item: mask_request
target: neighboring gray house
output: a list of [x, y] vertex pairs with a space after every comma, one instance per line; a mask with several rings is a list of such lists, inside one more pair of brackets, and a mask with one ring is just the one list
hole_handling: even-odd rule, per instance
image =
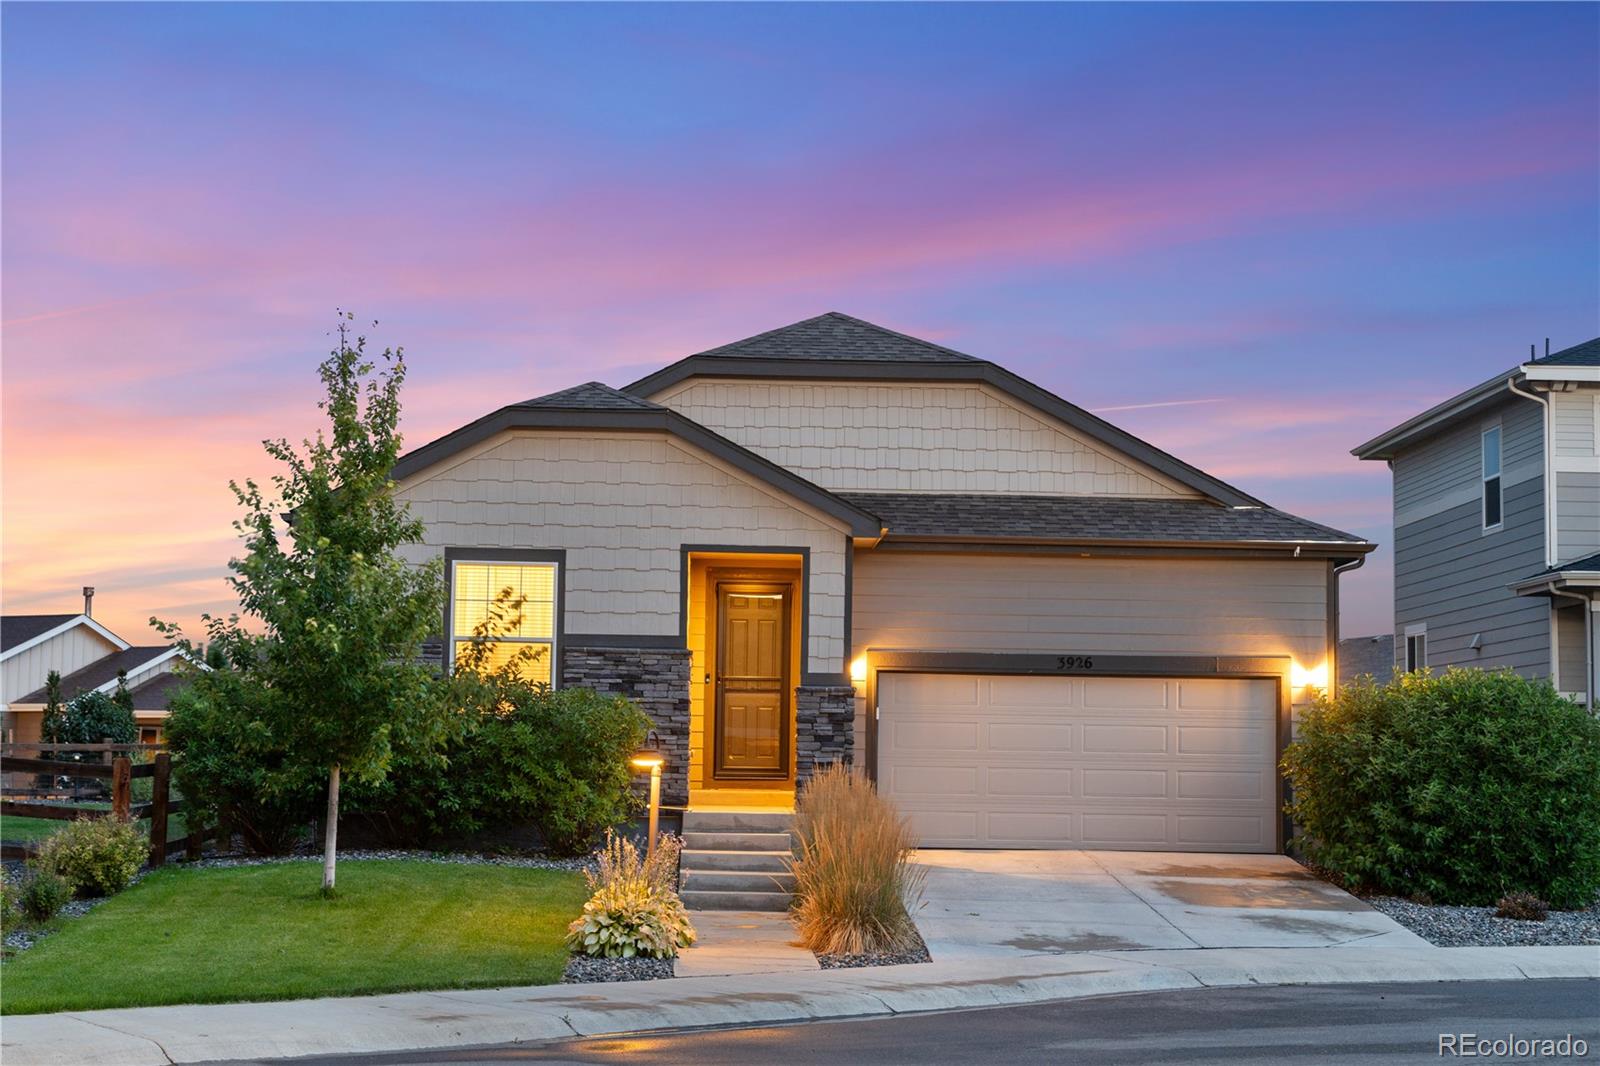
[[1340, 685], [1364, 676], [1370, 676], [1380, 684], [1390, 682], [1395, 672], [1395, 642], [1393, 634], [1375, 635], [1341, 639], [1338, 645], [1338, 678]]
[[931, 845], [1273, 851], [1283, 846], [1278, 759], [1296, 709], [1335, 670], [1338, 571], [1362, 560], [1372, 543], [1277, 510], [991, 363], [840, 314], [828, 314], [685, 358], [620, 390], [593, 383], [502, 407], [400, 459], [397, 490], [426, 528], [412, 559], [444, 558], [451, 597], [441, 646], [451, 663], [503, 588], [525, 599], [523, 623], [494, 643], [534, 649], [536, 678], [633, 696], [653, 719], [668, 757], [663, 793], [690, 813], [792, 807], [795, 790], [820, 763], [841, 759], [866, 767]]
[[1423, 413], [1353, 450], [1357, 458], [1388, 461], [1394, 475], [1396, 667], [1403, 670], [1454, 665], [1512, 668], [1529, 677], [1550, 677], [1562, 692], [1593, 705], [1600, 648], [1600, 394], [1600, 342], [1599, 338], [1513, 368]]

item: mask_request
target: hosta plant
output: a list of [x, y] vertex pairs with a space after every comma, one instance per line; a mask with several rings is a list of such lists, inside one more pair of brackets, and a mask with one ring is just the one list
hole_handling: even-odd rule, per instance
[[641, 857], [632, 842], [609, 831], [605, 845], [596, 855], [596, 870], [585, 874], [592, 893], [580, 917], [569, 926], [567, 945], [575, 954], [611, 958], [673, 958], [679, 949], [693, 944], [696, 936], [686, 910], [675, 889], [680, 841], [662, 833], [651, 856]]

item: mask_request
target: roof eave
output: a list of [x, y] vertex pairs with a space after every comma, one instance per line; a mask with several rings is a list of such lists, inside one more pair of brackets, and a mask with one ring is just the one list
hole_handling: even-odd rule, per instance
[[1501, 393], [1509, 394], [1508, 382], [1515, 376], [1515, 371], [1508, 371], [1461, 393], [1419, 414], [1352, 449], [1351, 454], [1362, 460], [1385, 460], [1393, 458], [1400, 449], [1442, 428], [1447, 424], [1498, 398]]
[[1173, 538], [1055, 537], [1039, 536], [1009, 536], [966, 534], [931, 534], [896, 532], [891, 526], [884, 536], [884, 542], [902, 544], [914, 543], [983, 545], [1004, 546], [1008, 545], [1082, 547], [1213, 549], [1221, 551], [1271, 551], [1276, 553], [1310, 555], [1317, 557], [1346, 557], [1366, 555], [1378, 547], [1372, 542], [1255, 539], [1215, 540]]
[[512, 405], [491, 413], [398, 459], [390, 476], [398, 481], [414, 475], [462, 451], [499, 434], [520, 429], [577, 429], [631, 432], [660, 432], [673, 435], [751, 474], [800, 501], [843, 522], [853, 536], [878, 536], [883, 523], [875, 516], [674, 411], [663, 408], [643, 409], [578, 409]]
[[1552, 589], [1565, 587], [1600, 588], [1600, 571], [1578, 570], [1557, 570], [1511, 583], [1507, 587], [1518, 595], [1535, 595], [1548, 592]]
[[1527, 381], [1559, 382], [1600, 383], [1600, 366], [1550, 365], [1524, 364], [1518, 369]]

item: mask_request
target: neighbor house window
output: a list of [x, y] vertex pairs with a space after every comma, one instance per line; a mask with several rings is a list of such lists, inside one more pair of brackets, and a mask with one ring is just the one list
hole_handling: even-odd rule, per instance
[[1500, 528], [1503, 521], [1501, 429], [1498, 425], [1483, 432], [1481, 448], [1482, 462], [1482, 520], [1484, 529]]
[[1404, 669], [1407, 673], [1427, 668], [1427, 638], [1425, 625], [1406, 626]]
[[452, 572], [451, 626], [454, 662], [459, 663], [477, 640], [490, 645], [485, 665], [491, 669], [502, 665], [527, 650], [533, 657], [524, 659], [520, 671], [528, 681], [551, 683], [556, 646], [556, 595], [559, 566], [555, 563], [531, 563], [454, 561]]

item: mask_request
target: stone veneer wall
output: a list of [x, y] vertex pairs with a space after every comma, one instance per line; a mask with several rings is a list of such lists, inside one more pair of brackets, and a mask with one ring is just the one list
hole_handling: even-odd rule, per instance
[[625, 696], [635, 701], [652, 721], [667, 761], [662, 773], [662, 803], [672, 805], [688, 804], [690, 709], [689, 691], [690, 653], [687, 649], [600, 647], [565, 647], [562, 652], [562, 687], [586, 687], [604, 694]]
[[796, 689], [796, 788], [801, 787], [815, 771], [830, 763], [838, 762], [848, 766], [852, 764], [855, 708], [855, 691], [851, 686], [801, 686]]

